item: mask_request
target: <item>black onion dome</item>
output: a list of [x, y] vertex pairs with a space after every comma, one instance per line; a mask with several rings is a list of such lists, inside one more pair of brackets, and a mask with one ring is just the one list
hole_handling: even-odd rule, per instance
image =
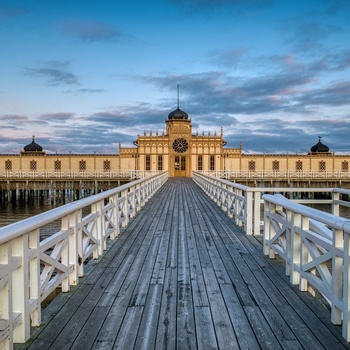
[[315, 153], [325, 153], [329, 152], [329, 147], [325, 145], [321, 142], [321, 137], [319, 137], [319, 140], [317, 144], [311, 147], [310, 152]]
[[188, 114], [180, 109], [181, 108], [178, 108], [170, 113], [169, 112], [168, 118], [169, 120], [174, 119], [188, 119]]
[[42, 152], [43, 150], [43, 148], [35, 142], [35, 138], [33, 135], [32, 142], [24, 147], [24, 151], [29, 152]]

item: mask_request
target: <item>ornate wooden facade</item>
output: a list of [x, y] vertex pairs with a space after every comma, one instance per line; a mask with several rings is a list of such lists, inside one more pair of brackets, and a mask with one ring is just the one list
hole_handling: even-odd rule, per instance
[[192, 170], [215, 171], [242, 171], [257, 172], [262, 171], [283, 172], [288, 171], [307, 172], [311, 171], [322, 172], [349, 172], [350, 155], [338, 154], [329, 151], [328, 147], [319, 142], [311, 148], [308, 153], [300, 154], [246, 154], [242, 152], [242, 145], [238, 148], [227, 148], [223, 135], [223, 130], [198, 133], [193, 133], [191, 120], [187, 113], [178, 108], [170, 113], [166, 122], [166, 130], [161, 132], [152, 132], [138, 136], [134, 143], [135, 147], [124, 147], [119, 144], [119, 153], [111, 154], [53, 154], [47, 153], [36, 143], [33, 136], [32, 143], [28, 145], [18, 154], [0, 154], [0, 172], [8, 172], [29, 171], [38, 172], [42, 171], [55, 172], [65, 171], [82, 172], [96, 172], [129, 171], [133, 170], [146, 171], [167, 170], [170, 177], [179, 176], [192, 177]]

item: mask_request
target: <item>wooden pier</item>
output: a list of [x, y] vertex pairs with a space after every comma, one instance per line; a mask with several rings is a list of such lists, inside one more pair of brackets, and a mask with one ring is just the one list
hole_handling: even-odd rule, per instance
[[342, 338], [341, 327], [331, 325], [329, 309], [320, 300], [290, 284], [281, 262], [264, 257], [259, 237], [247, 236], [204, 193], [191, 179], [175, 178], [169, 180], [152, 198], [116, 240], [112, 241], [111, 245], [101, 259], [90, 261], [86, 268], [87, 274], [79, 285], [67, 293], [62, 293], [44, 310], [41, 326], [33, 329], [31, 339], [25, 344], [16, 344], [15, 349], [228, 349], [350, 349], [350, 345]]

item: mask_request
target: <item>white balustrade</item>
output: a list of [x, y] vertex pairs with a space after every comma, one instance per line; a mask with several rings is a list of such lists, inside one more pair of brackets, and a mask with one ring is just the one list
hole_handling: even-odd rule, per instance
[[148, 176], [158, 174], [162, 171], [129, 170], [111, 171], [102, 171], [98, 170], [94, 171], [81, 171], [67, 170], [51, 171], [47, 170], [33, 171], [26, 171], [21, 170], [17, 171], [4, 171], [0, 172], [0, 179], [14, 180], [18, 179], [83, 179], [139, 179], [144, 178]]
[[[349, 246], [350, 220], [292, 202], [281, 195], [263, 195], [264, 205], [264, 236], [263, 245], [264, 253], [272, 258], [277, 254], [285, 260], [286, 266], [286, 273], [290, 278], [291, 284], [298, 284], [301, 291], [309, 291], [314, 294], [315, 290], [319, 291], [331, 306], [331, 320], [333, 324], [342, 324], [342, 333], [345, 340], [350, 341], [350, 307], [349, 303], [350, 271], [350, 251]], [[336, 205], [342, 204], [349, 207], [349, 202], [340, 201], [337, 194], [335, 201]], [[348, 190], [334, 189], [335, 193], [349, 194]]]
[[[40, 325], [41, 319], [41, 303], [60, 286], [63, 292], [70, 291], [70, 286], [78, 284], [79, 277], [84, 276], [84, 262], [92, 256], [96, 260], [107, 248], [107, 239], [113, 239], [117, 237], [120, 231], [120, 227], [125, 227], [129, 221], [148, 200], [167, 180], [167, 172], [162, 172], [101, 193], [60, 207], [16, 223], [0, 228], [0, 349], [13, 349], [13, 342], [24, 343], [30, 336], [30, 327]], [[41, 227], [57, 221], [61, 222], [59, 230], [48, 237], [41, 240], [39, 232]]]

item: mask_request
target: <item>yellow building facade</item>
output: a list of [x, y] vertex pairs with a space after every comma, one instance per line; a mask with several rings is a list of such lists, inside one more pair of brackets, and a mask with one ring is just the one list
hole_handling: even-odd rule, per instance
[[34, 138], [19, 154], [0, 154], [0, 173], [14, 173], [19, 171], [30, 172], [75, 172], [79, 173], [90, 172], [104, 173], [122, 171], [156, 171], [167, 170], [170, 177], [182, 176], [191, 177], [194, 170], [205, 171], [239, 171], [254, 172], [265, 171], [280, 172], [287, 171], [306, 172], [310, 171], [321, 172], [338, 172], [349, 173], [350, 155], [338, 155], [330, 151], [320, 140], [306, 154], [246, 154], [242, 152], [242, 145], [238, 148], [227, 148], [223, 135], [223, 130], [193, 133], [191, 120], [187, 113], [178, 108], [168, 115], [164, 131], [138, 135], [133, 147], [125, 147], [119, 146], [119, 153], [111, 154], [48, 154], [36, 143]]

